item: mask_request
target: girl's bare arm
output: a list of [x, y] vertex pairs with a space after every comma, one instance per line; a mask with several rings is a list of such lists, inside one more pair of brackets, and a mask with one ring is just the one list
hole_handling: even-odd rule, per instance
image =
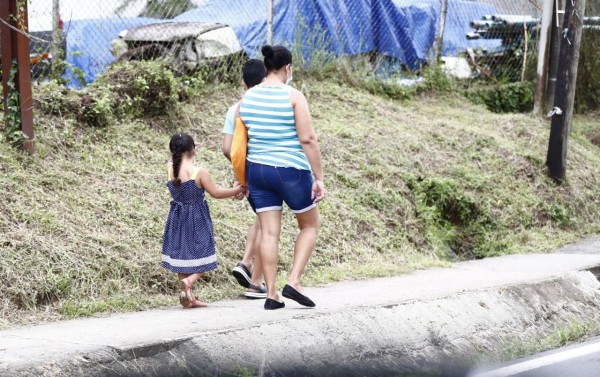
[[232, 197], [243, 191], [243, 187], [239, 186], [234, 188], [223, 188], [218, 186], [213, 182], [207, 169], [201, 168], [197, 177], [196, 178], [196, 182], [197, 186], [203, 188], [213, 197], [217, 199], [221, 199], [225, 198]]

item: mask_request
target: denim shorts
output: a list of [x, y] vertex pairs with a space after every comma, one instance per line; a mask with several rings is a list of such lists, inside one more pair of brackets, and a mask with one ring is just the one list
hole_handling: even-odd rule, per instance
[[253, 212], [257, 213], [255, 204], [251, 196], [250, 195], [246, 198], [247, 200], [250, 205]]
[[276, 167], [247, 161], [246, 165], [247, 185], [257, 213], [276, 210], [281, 211], [284, 202], [295, 213], [303, 213], [308, 211], [315, 207], [316, 205], [311, 197], [313, 180], [310, 171], [293, 168]]

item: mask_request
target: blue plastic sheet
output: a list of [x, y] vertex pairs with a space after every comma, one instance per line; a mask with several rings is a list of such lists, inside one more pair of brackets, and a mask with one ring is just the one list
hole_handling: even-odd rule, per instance
[[111, 41], [118, 38], [120, 31], [161, 21], [151, 18], [116, 18], [85, 20], [75, 20], [66, 23], [64, 27], [67, 37], [67, 44], [66, 59], [68, 67], [64, 77], [68, 80], [68, 86], [76, 88], [82, 88], [82, 83], [78, 80], [78, 75], [73, 72], [73, 68], [81, 70], [84, 75], [84, 82], [89, 83], [95, 80], [98, 74], [104, 73], [115, 59], [111, 52]]
[[[375, 52], [411, 69], [419, 68], [431, 53], [439, 23], [441, 0], [276, 0], [274, 12], [274, 44], [282, 44], [299, 53], [305, 65], [314, 59]], [[64, 26], [67, 33], [67, 60], [69, 64], [84, 71], [86, 82], [93, 81], [98, 74], [104, 72], [114, 59], [110, 51], [112, 40], [117, 38], [122, 30], [162, 21], [148, 18], [112, 19], [73, 21]], [[207, 0], [203, 5], [176, 17], [173, 21], [215, 22], [230, 25], [235, 32], [245, 52], [251, 57], [260, 58], [260, 47], [266, 43], [267, 25], [267, 2], [263, 0]], [[466, 35], [470, 30], [469, 21], [479, 19], [484, 15], [498, 13], [493, 6], [465, 0], [450, 0], [442, 51], [444, 55], [455, 55], [469, 47], [483, 47], [491, 50], [501, 44], [496, 40], [467, 40]], [[66, 74], [71, 86], [78, 86], [70, 69]]]

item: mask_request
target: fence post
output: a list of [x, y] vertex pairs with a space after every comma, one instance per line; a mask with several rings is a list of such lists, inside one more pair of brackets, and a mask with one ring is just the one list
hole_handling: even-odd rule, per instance
[[267, 43], [268, 45], [272, 45], [273, 41], [273, 29], [274, 7], [274, 0], [268, 0], [267, 26]]
[[559, 183], [564, 181], [566, 174], [566, 160], [568, 140], [572, 120], [580, 46], [583, 28], [583, 21], [585, 10], [585, 0], [566, 1], [566, 6], [563, 27], [564, 32], [560, 33], [561, 43], [557, 75], [556, 91], [554, 97], [554, 105], [546, 164], [549, 170], [549, 176]]
[[436, 67], [441, 58], [443, 41], [443, 37], [445, 29], [446, 15], [447, 17], [448, 0], [442, 0], [441, 4], [441, 8], [438, 35], [435, 42], [435, 49], [434, 64]]
[[61, 33], [60, 24], [61, 20], [60, 13], [60, 0], [52, 0], [52, 40], [50, 48], [50, 53], [52, 57], [52, 61], [53, 63], [51, 68], [52, 72], [52, 78], [56, 79], [61, 77], [63, 73], [61, 69], [62, 64], [59, 62], [63, 60], [63, 55], [66, 51], [61, 51]]
[[[15, 85], [19, 95], [19, 113], [21, 121], [21, 129], [27, 137], [23, 144], [23, 148], [30, 152], [34, 151], [33, 115], [32, 108], [33, 104], [32, 97], [29, 42], [28, 28], [27, 1], [17, 0], [2, 1], [3, 5], [0, 7], [1, 19], [14, 28], [2, 23], [0, 31], [2, 35], [2, 70], [5, 111], [7, 111], [6, 106], [6, 99], [8, 95], [8, 82], [13, 61], [17, 62], [17, 71], [15, 79]], [[8, 46], [4, 46], [6, 41]]]
[[550, 42], [551, 30], [553, 11], [555, 0], [544, 0], [542, 18], [539, 41], [537, 72], [537, 79], [534, 106], [534, 114], [540, 114], [544, 113], [544, 102], [546, 90], [548, 70], [548, 57], [550, 50]]
[[0, 38], [1, 54], [2, 58], [1, 62], [3, 91], [3, 108], [5, 112], [6, 110], [9, 88], [8, 84], [9, 80], [13, 57], [12, 56], [12, 47], [11, 30], [5, 23], [10, 23], [10, 18], [9, 3], [6, 1], [0, 1]]

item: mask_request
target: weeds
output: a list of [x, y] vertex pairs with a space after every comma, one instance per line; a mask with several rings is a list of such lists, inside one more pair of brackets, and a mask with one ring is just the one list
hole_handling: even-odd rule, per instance
[[173, 114], [177, 110], [180, 86], [173, 73], [163, 61], [135, 61], [122, 63], [114, 66], [105, 74], [87, 88], [95, 97], [104, 98], [107, 93], [111, 93], [112, 101], [110, 105], [120, 117], [138, 117], [142, 116], [149, 117]]
[[2, 134], [3, 138], [7, 140], [11, 145], [15, 146], [20, 144], [28, 138], [21, 130], [21, 112], [19, 94], [16, 88], [16, 82], [17, 66], [15, 60], [11, 66], [9, 79], [7, 83], [8, 87], [8, 93], [6, 97], [6, 111], [4, 117], [4, 128]]
[[476, 104], [483, 104], [491, 111], [498, 113], [506, 113], [510, 112], [515, 113], [527, 112], [532, 110], [534, 97], [533, 92], [533, 85], [529, 82], [525, 81], [506, 84], [502, 84], [495, 86], [480, 86], [470, 89], [465, 93], [466, 97]]
[[47, 113], [73, 119], [93, 127], [106, 127], [118, 120], [142, 117], [153, 117], [167, 115], [172, 115], [178, 110], [179, 102], [183, 89], [180, 82], [175, 79], [173, 72], [169, 70], [165, 62], [159, 61], [135, 62], [125, 62], [113, 67], [104, 75], [81, 91], [75, 91], [64, 87], [55, 81], [39, 86], [36, 98], [37, 106], [43, 111]]
[[524, 357], [555, 348], [562, 347], [580, 340], [600, 334], [600, 328], [597, 323], [589, 324], [574, 322], [561, 328], [557, 328], [554, 333], [544, 339], [531, 342], [525, 342], [517, 340], [500, 352], [499, 360], [513, 360], [519, 358]]
[[[557, 187], [545, 178], [543, 165], [548, 131], [545, 122], [523, 114], [498, 115], [450, 96], [425, 97], [401, 102], [374, 95], [339, 78], [314, 79], [299, 72], [301, 88], [308, 98], [321, 146], [329, 195], [320, 207], [322, 222], [317, 248], [307, 269], [306, 284], [400, 274], [419, 268], [446, 265], [453, 255], [466, 258], [549, 249], [599, 230], [599, 150], [585, 136], [597, 123], [591, 118], [576, 118], [573, 129], [568, 185]], [[90, 315], [98, 312], [136, 310], [176, 303], [176, 278], [160, 267], [161, 238], [170, 196], [164, 185], [167, 144], [174, 125], [192, 134], [200, 145], [197, 164], [208, 167], [218, 185], [232, 184], [231, 168], [220, 150], [220, 133], [227, 108], [239, 98], [239, 89], [223, 83], [178, 105], [169, 117], [120, 117], [107, 92], [89, 104], [105, 115], [102, 127], [86, 127], [80, 111], [83, 94], [66, 91], [55, 85], [41, 86], [35, 94], [38, 105], [36, 155], [24, 155], [0, 143], [0, 189], [4, 194], [0, 207], [0, 327], [40, 320]], [[244, 202], [209, 199], [218, 249], [219, 269], [198, 284], [197, 294], [208, 301], [235, 296], [241, 292], [228, 271], [241, 258], [246, 232], [255, 217]], [[279, 282], [283, 282], [292, 262], [292, 248], [296, 233], [295, 219], [287, 210], [283, 216]], [[144, 85], [140, 84], [123, 92], [133, 99]], [[171, 103], [174, 92], [168, 78], [166, 103]], [[199, 75], [199, 85], [209, 82]]]

